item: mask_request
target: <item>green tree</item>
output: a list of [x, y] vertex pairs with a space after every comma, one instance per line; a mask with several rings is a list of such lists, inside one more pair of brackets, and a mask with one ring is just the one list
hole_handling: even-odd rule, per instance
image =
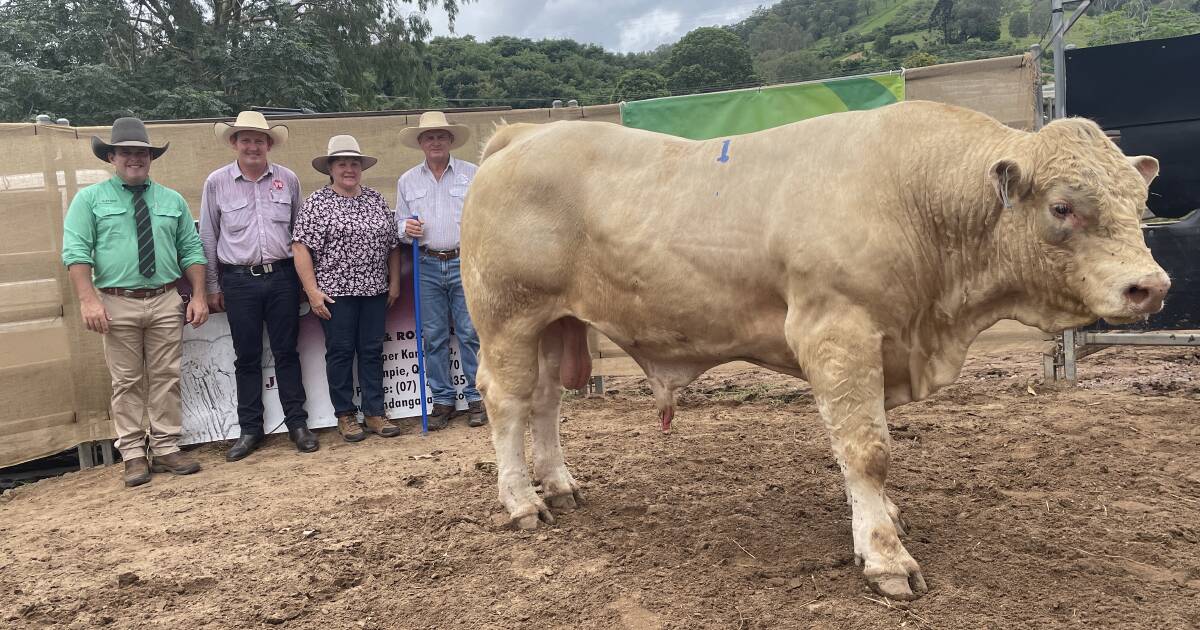
[[891, 46], [891, 37], [885, 30], [880, 29], [873, 41], [872, 46], [872, 50], [879, 55], [886, 55], [889, 53]]
[[[9, 53], [0, 60], [0, 92], [19, 95], [18, 103], [0, 105], [7, 112], [55, 112], [80, 123], [110, 122], [113, 112], [150, 117], [212, 116], [225, 114], [254, 105], [301, 106], [327, 110], [379, 107], [388, 101], [381, 94], [406, 93], [428, 101], [437, 93], [424, 48], [430, 26], [422, 11], [432, 6], [443, 6], [452, 17], [466, 0], [27, 0], [0, 4], [0, 49]], [[118, 80], [94, 86], [103, 93], [80, 98], [76, 86], [95, 77], [112, 77]], [[39, 76], [38, 89], [31, 93], [16, 87], [33, 75]], [[415, 5], [421, 12], [405, 15], [403, 9]], [[120, 106], [105, 103], [114, 92]]]
[[1015, 38], [1023, 38], [1028, 36], [1030, 31], [1029, 24], [1028, 14], [1022, 11], [1019, 11], [1011, 15], [1009, 23], [1009, 30], [1011, 35]]
[[690, 32], [674, 45], [663, 71], [673, 92], [684, 92], [701, 91], [757, 82], [748, 48], [735, 34], [728, 30], [712, 27], [701, 27]]
[[940, 61], [930, 53], [922, 51], [918, 51], [908, 56], [901, 62], [903, 67], [908, 68], [912, 68], [936, 65]]
[[954, 0], [937, 0], [929, 16], [929, 26], [930, 30], [936, 30], [942, 33], [944, 41], [949, 42], [956, 41], [957, 35], [955, 28], [954, 17]]
[[810, 50], [802, 50], [787, 53], [761, 61], [758, 66], [759, 73], [770, 83], [783, 83], [800, 81], [828, 76], [833, 72], [833, 62], [821, 56], [818, 52]]
[[624, 72], [619, 79], [610, 98], [611, 102], [631, 101], [662, 97], [670, 95], [665, 77], [655, 71], [646, 69], [635, 69]]
[[1177, 9], [1154, 7], [1146, 15], [1144, 21], [1124, 11], [1112, 11], [1101, 16], [1088, 39], [1088, 45], [1092, 46], [1171, 37], [1200, 33], [1200, 15]]
[[777, 15], [771, 14], [751, 31], [748, 38], [748, 46], [753, 53], [759, 53], [769, 50], [789, 51], [798, 48], [802, 37], [800, 32]]
[[1001, 32], [1000, 22], [1001, 18], [1002, 3], [986, 0], [967, 0], [959, 3], [956, 8], [954, 18], [954, 27], [957, 32], [955, 41], [964, 41], [971, 38], [977, 38], [983, 41], [994, 42], [999, 40]]

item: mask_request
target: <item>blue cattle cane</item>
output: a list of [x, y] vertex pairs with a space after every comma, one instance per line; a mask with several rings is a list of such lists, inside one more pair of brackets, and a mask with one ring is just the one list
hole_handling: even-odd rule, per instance
[[[421, 405], [422, 435], [428, 435], [428, 414], [426, 396], [422, 319], [421, 318], [419, 238], [412, 238], [413, 280], [414, 312], [415, 329], [418, 361], [418, 388]], [[419, 221], [419, 217], [414, 214], [407, 218]]]

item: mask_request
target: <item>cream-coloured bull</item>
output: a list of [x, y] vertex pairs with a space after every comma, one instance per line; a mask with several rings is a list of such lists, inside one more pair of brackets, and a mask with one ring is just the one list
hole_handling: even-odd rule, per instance
[[[557, 428], [561, 386], [581, 387], [589, 368], [581, 321], [594, 326], [628, 352], [645, 369], [665, 425], [670, 421], [676, 392], [715, 364], [742, 359], [808, 380], [846, 480], [855, 550], [870, 586], [889, 598], [912, 599], [927, 589], [919, 567], [900, 542], [901, 514], [884, 490], [890, 443], [884, 410], [928, 395], [957, 378], [969, 345], [980, 331], [1008, 317], [1050, 332], [1095, 321], [1132, 322], [1160, 310], [1170, 281], [1146, 248], [1138, 221], [1159, 163], [1152, 157], [1126, 158], [1095, 124], [1082, 118], [1053, 122], [1036, 134], [1013, 130], [977, 112], [933, 103], [907, 102], [871, 111], [831, 115], [744, 136], [695, 142], [609, 124], [577, 121], [501, 127], [489, 143], [463, 212], [462, 269], [468, 305], [481, 341], [480, 389], [485, 392], [497, 455], [500, 500], [521, 528], [553, 520], [549, 507], [572, 508], [580, 489], [565, 465]], [[540, 483], [540, 498], [526, 471], [523, 431], [532, 428], [534, 476]]]

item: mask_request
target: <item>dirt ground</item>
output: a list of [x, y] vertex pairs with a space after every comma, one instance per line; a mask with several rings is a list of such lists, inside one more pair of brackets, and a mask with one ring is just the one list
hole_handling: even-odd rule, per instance
[[197, 450], [205, 470], [185, 479], [156, 475], [151, 485], [122, 489], [119, 467], [89, 470], [18, 489], [0, 497], [0, 626], [7, 628], [669, 628], [1200, 628], [1200, 355], [1184, 349], [1110, 349], [1082, 361], [1079, 388], [1054, 390], [1041, 383], [1039, 343], [1015, 336], [977, 345], [959, 381], [926, 401], [890, 413], [894, 444], [890, 493], [912, 525], [904, 544], [921, 564], [931, 592], [910, 606], [878, 599], [867, 589], [853, 560], [844, 488], [807, 388], [801, 381], [764, 372], [709, 373], [689, 389], [670, 436], [659, 434], [649, 391], [638, 378], [613, 379], [605, 396], [567, 399], [562, 428], [570, 466], [586, 488], [587, 504], [534, 532], [514, 532], [496, 526], [494, 462], [488, 431], [456, 425], [443, 433], [346, 444], [324, 430], [319, 453], [299, 456], [281, 437], [243, 463], [224, 463], [222, 445]]

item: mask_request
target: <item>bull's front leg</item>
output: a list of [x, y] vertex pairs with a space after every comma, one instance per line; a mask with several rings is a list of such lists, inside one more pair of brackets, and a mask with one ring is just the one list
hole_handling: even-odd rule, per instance
[[898, 539], [901, 532], [899, 511], [886, 495], [885, 486], [890, 454], [890, 443], [885, 416], [880, 338], [866, 317], [840, 312], [836, 321], [806, 322], [803, 326], [789, 318], [788, 336], [812, 387], [819, 411], [830, 433], [833, 452], [844, 475], [851, 510], [855, 557], [863, 566], [865, 579], [876, 592], [892, 599], [914, 600], [927, 590], [920, 568]]

